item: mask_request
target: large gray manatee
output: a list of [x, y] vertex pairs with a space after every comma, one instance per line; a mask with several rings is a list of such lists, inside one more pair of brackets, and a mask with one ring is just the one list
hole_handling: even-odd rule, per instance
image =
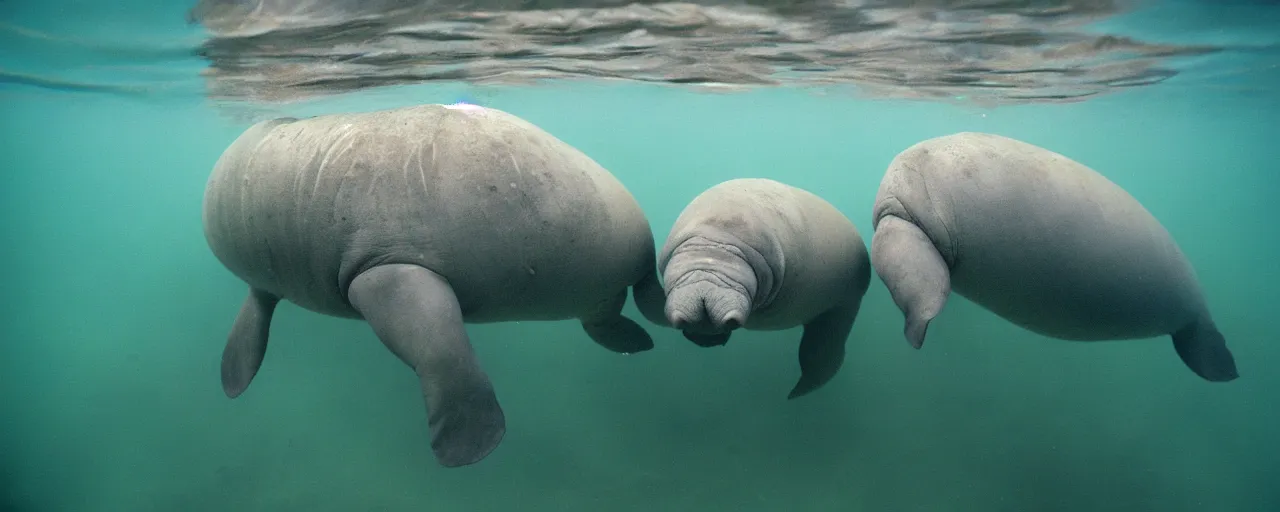
[[872, 264], [905, 317], [905, 337], [916, 349], [922, 346], [928, 325], [942, 309], [951, 290], [1020, 327], [1045, 336], [1074, 341], [1137, 339], [1171, 335], [1175, 350], [1188, 368], [1207, 381], [1226, 382], [1239, 377], [1233, 357], [1212, 319], [1194, 270], [1166, 229], [1131, 195], [1092, 169], [1052, 151], [999, 135], [965, 132], [923, 141], [899, 153], [890, 165], [878, 191], [873, 214]]
[[471, 347], [464, 323], [578, 318], [591, 339], [613, 352], [630, 353], [652, 349], [653, 341], [641, 326], [621, 315], [629, 287], [648, 279], [656, 283], [654, 242], [649, 223], [635, 199], [616, 178], [586, 155], [528, 122], [498, 110], [466, 105], [426, 105], [374, 112], [277, 119], [254, 124], [236, 139], [217, 161], [207, 185], [203, 215], [205, 235], [215, 257], [250, 288], [227, 341], [222, 361], [222, 384], [227, 395], [234, 398], [246, 389], [264, 359], [270, 321], [277, 302], [283, 298], [315, 313], [367, 321], [380, 341], [417, 374], [426, 403], [433, 451], [440, 465], [454, 467], [478, 462], [498, 446], [505, 432], [505, 418], [492, 386]]
[[787, 398], [800, 397], [822, 387], [837, 374], [844, 360], [846, 342], [869, 284], [871, 270], [866, 246], [853, 223], [835, 207], [811, 192], [768, 179], [736, 179], [717, 184], [693, 199], [679, 215], [657, 260], [665, 288], [665, 304], [660, 311], [648, 300], [636, 296], [642, 312], [653, 322], [682, 330], [686, 338], [703, 347], [725, 345], [734, 329], [770, 331], [804, 326], [799, 348], [801, 376]]

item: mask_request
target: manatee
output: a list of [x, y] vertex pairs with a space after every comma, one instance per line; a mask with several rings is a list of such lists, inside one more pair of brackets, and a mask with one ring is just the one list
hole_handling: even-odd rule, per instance
[[682, 330], [686, 338], [702, 347], [724, 346], [735, 329], [772, 331], [804, 326], [798, 351], [801, 376], [787, 398], [797, 398], [819, 389], [832, 379], [843, 364], [846, 344], [870, 280], [871, 271], [866, 246], [853, 223], [835, 207], [811, 192], [769, 179], [734, 179], [715, 185], [692, 200], [677, 219], [657, 259], [665, 292], [665, 304], [660, 312], [648, 302], [641, 304], [641, 311], [655, 323]]
[[1213, 319], [1192, 266], [1163, 225], [1130, 194], [1094, 170], [1053, 151], [999, 135], [965, 132], [919, 142], [895, 156], [882, 180], [873, 210], [872, 265], [905, 317], [905, 338], [915, 349], [922, 347], [929, 323], [941, 312], [951, 290], [1019, 327], [1047, 337], [1072, 341], [1095, 341], [1141, 339], [1170, 335], [1176, 352], [1187, 367], [1206, 381], [1225, 382], [1238, 378], [1235, 361]]
[[226, 341], [221, 372], [223, 391], [233, 399], [247, 388], [264, 359], [272, 313], [282, 299], [318, 314], [366, 321], [378, 339], [417, 374], [425, 400], [434, 456], [446, 468], [482, 461], [505, 435], [505, 418], [490, 380], [474, 353], [463, 324], [531, 320], [579, 319], [589, 338], [610, 351], [629, 354], [653, 348], [652, 339], [639, 324], [621, 315], [629, 288], [646, 280], [657, 282], [655, 244], [649, 223], [634, 197], [615, 177], [583, 153], [532, 124], [503, 111], [468, 105], [422, 105], [381, 111], [268, 120], [250, 127], [225, 150], [212, 169], [204, 199], [203, 224], [208, 244], [216, 258], [250, 290]]

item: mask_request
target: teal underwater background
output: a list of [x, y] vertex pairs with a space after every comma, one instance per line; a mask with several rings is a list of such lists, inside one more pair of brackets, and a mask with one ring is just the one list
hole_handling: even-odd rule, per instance
[[[955, 295], [932, 326], [924, 349], [912, 350], [902, 336], [902, 316], [875, 277], [853, 331], [844, 368], [823, 390], [798, 400], [784, 399], [798, 375], [796, 352], [800, 331], [738, 333], [727, 347], [702, 350], [672, 331], [650, 327], [658, 347], [636, 356], [617, 356], [593, 344], [574, 321], [469, 325], [474, 344], [507, 412], [508, 435], [483, 463], [455, 470], [437, 466], [427, 445], [426, 415], [413, 373], [382, 347], [365, 323], [318, 316], [286, 303], [278, 310], [264, 367], [244, 396], [229, 401], [219, 387], [221, 348], [246, 290], [209, 252], [201, 231], [200, 210], [205, 180], [218, 155], [250, 122], [193, 94], [119, 95], [0, 84], [0, 208], [5, 276], [0, 351], [0, 504], [12, 511], [915, 511], [1148, 511], [1263, 512], [1280, 510], [1280, 344], [1276, 315], [1280, 234], [1277, 227], [1280, 97], [1274, 86], [1247, 89], [1187, 79], [1073, 103], [988, 108], [935, 102], [876, 100], [790, 89], [716, 95], [637, 85], [566, 83], [527, 88], [395, 87], [278, 107], [279, 114], [306, 115], [455, 100], [464, 95], [523, 117], [579, 148], [616, 174], [640, 201], [661, 241], [685, 204], [708, 186], [737, 177], [769, 177], [816, 192], [846, 212], [870, 244], [872, 199], [893, 155], [925, 138], [968, 130], [998, 133], [1046, 147], [1089, 165], [1125, 188], [1165, 224], [1196, 267], [1218, 323], [1237, 359], [1242, 378], [1223, 385], [1202, 381], [1183, 366], [1168, 339], [1073, 344], [1027, 333]], [[173, 26], [186, 5], [51, 3], [38, 9], [0, 2], [6, 19], [67, 32]], [[4, 65], [57, 65], [68, 54], [8, 46]], [[193, 73], [199, 63], [176, 61], [174, 73]], [[58, 26], [68, 11], [86, 13]]]

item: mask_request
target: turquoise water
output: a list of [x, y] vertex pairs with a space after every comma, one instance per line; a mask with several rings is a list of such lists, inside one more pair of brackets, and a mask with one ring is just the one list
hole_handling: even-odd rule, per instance
[[[575, 322], [528, 322], [467, 327], [506, 410], [509, 432], [499, 448], [480, 464], [455, 470], [437, 466], [427, 444], [425, 413], [414, 377], [360, 322], [326, 318], [284, 303], [275, 317], [267, 360], [249, 392], [231, 401], [220, 390], [218, 366], [227, 331], [243, 299], [244, 287], [212, 257], [202, 235], [199, 212], [206, 178], [219, 153], [249, 124], [244, 117], [181, 87], [148, 94], [103, 94], [9, 84], [0, 88], [0, 136], [6, 158], [0, 184], [6, 262], [0, 474], [5, 511], [566, 511], [735, 510], [1262, 512], [1280, 510], [1274, 478], [1280, 468], [1280, 349], [1274, 317], [1280, 250], [1275, 224], [1280, 98], [1265, 58], [1252, 57], [1250, 74], [1201, 74], [1078, 103], [982, 108], [933, 102], [876, 100], [790, 89], [707, 95], [654, 86], [583, 83], [479, 89], [457, 85], [394, 87], [271, 107], [274, 114], [306, 115], [452, 101], [465, 94], [536, 123], [608, 167], [635, 194], [660, 238], [692, 197], [722, 180], [747, 176], [774, 178], [818, 193], [844, 211], [870, 241], [871, 206], [880, 178], [894, 154], [923, 139], [964, 130], [998, 133], [1041, 145], [1089, 165], [1129, 191], [1165, 224], [1194, 265], [1243, 376], [1228, 384], [1208, 384], [1187, 371], [1166, 339], [1088, 344], [1051, 340], [1022, 331], [955, 295], [931, 328], [925, 349], [913, 351], [902, 338], [902, 316], [875, 277], [850, 339], [845, 367], [827, 387], [800, 400], [784, 400], [796, 377], [795, 351], [800, 329], [771, 333], [742, 332], [724, 349], [698, 349], [673, 330], [651, 329], [657, 349], [626, 358], [595, 347]], [[178, 41], [184, 7], [63, 2], [40, 8], [0, 1], [5, 20], [47, 31], [103, 39], [123, 31], [149, 41]], [[86, 68], [95, 55], [73, 55], [52, 43], [4, 51], [7, 68]], [[1144, 30], [1180, 30], [1190, 37], [1234, 37], [1225, 22], [1199, 32], [1173, 7], [1150, 16]], [[175, 58], [160, 70], [181, 82], [199, 63]]]

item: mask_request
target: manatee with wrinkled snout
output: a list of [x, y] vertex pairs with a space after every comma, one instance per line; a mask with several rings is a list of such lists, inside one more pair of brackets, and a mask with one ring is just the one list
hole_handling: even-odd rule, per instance
[[612, 352], [631, 353], [652, 349], [653, 341], [639, 324], [621, 315], [628, 288], [647, 280], [656, 282], [655, 243], [645, 214], [623, 184], [589, 157], [527, 121], [498, 110], [467, 105], [425, 105], [373, 112], [276, 119], [255, 124], [238, 137], [217, 161], [207, 185], [203, 214], [205, 235], [212, 252], [228, 270], [248, 284], [249, 291], [227, 341], [222, 360], [222, 384], [227, 395], [234, 398], [247, 388], [264, 359], [272, 313], [282, 298], [319, 314], [365, 320], [387, 348], [417, 373], [426, 404], [433, 451], [440, 465], [453, 467], [476, 463], [494, 450], [505, 434], [505, 417], [489, 379], [474, 353], [463, 323], [579, 319], [589, 337]]
[[804, 326], [799, 347], [800, 378], [787, 397], [796, 398], [819, 389], [834, 377], [844, 362], [846, 344], [870, 280], [871, 271], [866, 246], [853, 223], [834, 206], [811, 192], [769, 179], [733, 179], [709, 188], [690, 202], [677, 219], [657, 260], [665, 291], [665, 303], [638, 299], [643, 314], [655, 323], [681, 329], [688, 340], [705, 347], [725, 345], [734, 329], [772, 331]]
[[1188, 368], [1207, 381], [1224, 382], [1238, 378], [1235, 360], [1213, 320], [1193, 268], [1167, 230], [1133, 196], [1097, 172], [1058, 153], [1017, 140], [991, 134], [965, 132], [922, 141], [896, 155], [883, 178], [873, 211], [872, 264], [905, 317], [905, 335], [912, 347], [921, 348], [929, 324], [941, 311], [951, 290], [1020, 327], [1048, 337], [1076, 341], [1139, 339], [1170, 335], [1177, 353]]

